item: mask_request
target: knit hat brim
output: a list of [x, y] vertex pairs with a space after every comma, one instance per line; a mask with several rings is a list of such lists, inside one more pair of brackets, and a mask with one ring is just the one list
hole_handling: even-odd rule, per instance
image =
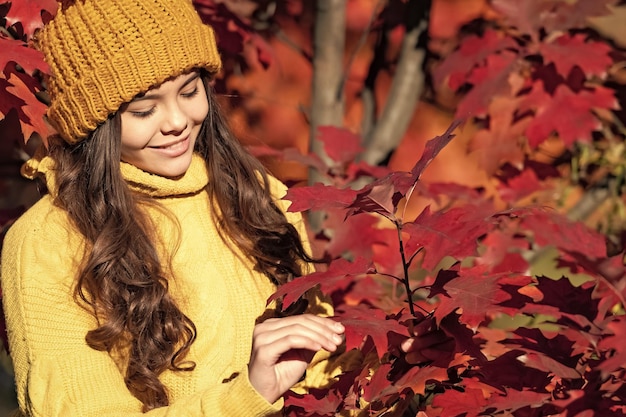
[[55, 17], [37, 36], [37, 44], [50, 68], [49, 89], [51, 103], [48, 113], [49, 122], [68, 143], [75, 143], [85, 138], [112, 114], [136, 96], [169, 79], [200, 67], [211, 73], [219, 72], [221, 65], [214, 32], [211, 27], [202, 23], [189, 0], [78, 0], [75, 4], [60, 11]]

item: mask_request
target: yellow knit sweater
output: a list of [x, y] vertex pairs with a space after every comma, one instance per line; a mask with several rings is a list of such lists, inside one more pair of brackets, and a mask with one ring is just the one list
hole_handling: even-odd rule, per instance
[[[247, 369], [255, 320], [266, 311], [266, 301], [275, 289], [266, 277], [255, 272], [231, 252], [222, 242], [208, 212], [208, 197], [203, 188], [209, 179], [201, 159], [195, 155], [190, 169], [181, 179], [173, 180], [149, 174], [127, 164], [122, 164], [123, 175], [134, 189], [150, 194], [174, 215], [180, 225], [179, 232], [170, 219], [155, 210], [151, 213], [164, 242], [172, 242], [168, 251], [179, 245], [172, 260], [174, 276], [170, 283], [170, 291], [181, 308], [196, 324], [198, 336], [187, 358], [197, 363], [193, 372], [165, 372], [160, 376], [169, 393], [170, 406], [150, 411], [147, 416], [200, 417], [271, 416], [282, 409], [282, 399], [271, 405], [255, 391], [248, 380]], [[68, 222], [67, 215], [53, 204], [49, 195], [42, 198], [11, 227], [4, 242], [1, 266], [3, 299], [20, 409], [23, 415], [35, 417], [86, 417], [141, 416], [141, 403], [128, 392], [120, 370], [123, 366], [106, 353], [93, 350], [85, 342], [85, 334], [96, 326], [94, 318], [74, 302], [72, 289], [84, 242]], [[331, 371], [322, 362], [324, 355], [318, 355], [319, 363], [307, 372], [308, 384], [318, 385], [329, 379]], [[51, 172], [53, 165], [49, 159], [43, 159], [38, 170], [46, 173], [49, 186], [54, 190]], [[301, 217], [288, 213], [288, 217], [304, 235]], [[277, 180], [272, 180], [276, 195], [284, 192], [284, 187]], [[168, 239], [180, 232], [180, 240]], [[277, 202], [285, 209], [285, 201]]]

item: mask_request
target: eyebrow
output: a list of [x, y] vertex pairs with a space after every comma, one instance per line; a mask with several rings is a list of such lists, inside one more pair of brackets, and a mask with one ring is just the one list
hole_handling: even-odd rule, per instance
[[[140, 93], [131, 100], [131, 102], [133, 102], [150, 99], [155, 99], [160, 97], [160, 94], [152, 93]], [[200, 77], [200, 73], [196, 72], [193, 76], [186, 80], [179, 90], [179, 91], [183, 89], [190, 84], [195, 81]]]

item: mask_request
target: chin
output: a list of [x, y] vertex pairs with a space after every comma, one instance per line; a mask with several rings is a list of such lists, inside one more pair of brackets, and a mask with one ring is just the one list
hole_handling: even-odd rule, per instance
[[187, 161], [187, 162], [170, 167], [162, 167], [157, 174], [168, 178], [175, 179], [181, 177], [188, 171], [191, 161]]

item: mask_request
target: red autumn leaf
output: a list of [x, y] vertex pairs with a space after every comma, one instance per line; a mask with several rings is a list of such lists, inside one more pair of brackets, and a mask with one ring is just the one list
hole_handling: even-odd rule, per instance
[[549, 43], [540, 43], [538, 49], [544, 60], [544, 64], [553, 63], [560, 75], [564, 78], [568, 77], [572, 69], [576, 66], [580, 68], [588, 77], [593, 75], [604, 77], [613, 61], [609, 55], [611, 48], [606, 43], [593, 41], [587, 42], [586, 35], [582, 34], [572, 36], [565, 34]]
[[[0, 96], [0, 115], [5, 116], [12, 110], [19, 112], [20, 118], [24, 118], [24, 114], [21, 109], [26, 103], [24, 99], [18, 95], [15, 95], [8, 92], [7, 89], [13, 86], [9, 81], [2, 77], [0, 77], [0, 91], [4, 92]], [[26, 94], [31, 94], [29, 90]]]
[[502, 53], [488, 56], [485, 65], [475, 68], [468, 79], [468, 83], [472, 84], [473, 86], [460, 103], [455, 114], [457, 118], [464, 118], [480, 116], [484, 115], [487, 110], [492, 99], [497, 96], [512, 96], [516, 91], [516, 87], [512, 81], [512, 75], [517, 72], [520, 65], [520, 59], [516, 54], [506, 51]]
[[255, 50], [256, 50], [259, 63], [265, 68], [269, 67], [270, 64], [276, 60], [275, 56], [275, 52], [273, 49], [263, 37], [256, 33], [251, 33], [249, 43], [254, 46]]
[[426, 144], [422, 155], [409, 173], [405, 172], [394, 172], [384, 178], [375, 181], [358, 191], [358, 193], [347, 214], [349, 216], [365, 212], [372, 213], [377, 213], [395, 222], [395, 214], [399, 201], [406, 196], [419, 179], [426, 168], [438, 154], [455, 136], [452, 132], [461, 124], [460, 120], [455, 120], [442, 135], [429, 140]]
[[325, 245], [325, 251], [333, 259], [348, 253], [355, 257], [373, 258], [373, 245], [385, 245], [396, 237], [397, 242], [397, 234], [394, 229], [382, 229], [377, 226], [380, 220], [377, 216], [353, 216], [349, 217], [344, 220], [342, 214], [338, 211], [327, 211], [328, 216], [324, 222], [323, 230], [331, 230], [328, 242]]
[[[536, 287], [542, 295], [541, 299], [530, 305], [524, 309], [530, 313], [541, 312], [544, 314], [554, 315], [556, 319], [564, 315], [579, 315], [585, 317], [589, 323], [594, 321], [598, 315], [598, 309], [597, 305], [593, 300], [594, 287], [589, 285], [584, 285], [574, 286], [568, 278], [553, 279], [544, 277], [538, 277]], [[551, 310], [540, 309], [542, 306], [548, 306]]]
[[556, 11], [546, 23], [545, 28], [550, 32], [570, 31], [575, 28], [585, 28], [589, 26], [589, 18], [610, 14], [610, 9], [606, 6], [618, 4], [618, 0], [578, 0], [575, 2], [560, 2]]
[[[623, 254], [619, 253], [611, 257], [607, 257], [595, 258], [586, 256], [584, 253], [567, 251], [567, 260], [564, 256], [559, 258], [557, 264], [560, 267], [565, 267], [576, 273], [584, 273], [590, 276], [595, 277], [599, 280], [606, 280], [610, 282], [618, 282], [622, 280], [626, 277], [626, 268], [623, 261]], [[611, 309], [618, 304], [623, 304], [623, 290], [612, 285], [596, 285], [596, 296], [600, 299], [598, 308], [602, 311], [606, 311]]]
[[441, 413], [436, 415], [440, 417], [456, 417], [464, 415], [477, 416], [484, 408], [488, 403], [484, 396], [483, 391], [479, 389], [469, 388], [462, 392], [452, 389], [450, 389], [434, 397], [432, 407], [436, 409], [441, 409]]
[[626, 364], [626, 346], [624, 343], [626, 336], [626, 317], [622, 315], [614, 318], [611, 322], [607, 324], [606, 329], [611, 335], [602, 339], [599, 343], [598, 347], [608, 352], [615, 352], [597, 367], [605, 373], [610, 373], [624, 368], [624, 364]]
[[396, 381], [389, 381], [388, 374], [391, 369], [391, 364], [383, 364], [374, 372], [369, 383], [363, 387], [363, 399], [368, 402], [383, 401], [389, 397], [394, 398], [398, 393], [410, 388], [413, 394], [425, 394], [426, 385], [435, 381], [444, 381], [448, 379], [447, 369], [433, 366], [421, 367], [413, 367]]
[[[495, 230], [487, 234], [485, 238], [481, 242], [485, 249], [481, 256], [477, 258], [477, 262], [484, 265], [490, 265], [495, 272], [502, 263], [507, 260], [511, 250], [518, 250], [527, 249], [528, 243], [526, 240], [515, 237], [510, 233], [499, 230]], [[511, 267], [511, 265], [503, 265], [502, 269]], [[517, 269], [508, 269], [511, 270], [517, 271]]]
[[541, 182], [533, 169], [526, 169], [518, 175], [509, 179], [506, 183], [501, 183], [498, 185], [499, 195], [505, 202], [513, 203], [521, 199], [530, 195], [535, 192], [543, 189], [546, 187], [545, 183]]
[[528, 390], [519, 391], [519, 390], [508, 389], [505, 395], [501, 395], [497, 394], [489, 398], [489, 404], [485, 407], [485, 411], [490, 409], [505, 410], [512, 412], [525, 407], [535, 408], [551, 400], [551, 393], [537, 392]]
[[322, 126], [318, 128], [319, 135], [318, 133], [317, 139], [323, 142], [326, 155], [334, 161], [341, 164], [347, 163], [353, 161], [363, 150], [360, 144], [360, 137], [357, 135], [346, 129], [332, 126]]
[[592, 133], [600, 127], [600, 121], [592, 112], [593, 108], [604, 109], [614, 109], [618, 105], [613, 90], [599, 86], [589, 90], [585, 90], [575, 93], [565, 85], [558, 85], [553, 97], [544, 90], [542, 81], [537, 81], [533, 86], [532, 91], [528, 94], [520, 107], [520, 111], [533, 110], [534, 116], [525, 132], [531, 147], [535, 148], [547, 139], [555, 131], [567, 147], [572, 147], [576, 141], [591, 143]]
[[296, 148], [291, 147], [283, 149], [279, 149], [266, 145], [247, 145], [246, 148], [249, 152], [258, 158], [270, 157], [280, 160], [297, 162], [303, 165], [315, 168], [320, 172], [324, 172], [328, 169], [326, 165], [316, 154], [310, 154], [304, 155]]
[[388, 228], [381, 230], [381, 235], [387, 237], [387, 238], [384, 244], [375, 244], [373, 247], [373, 252], [372, 259], [376, 266], [378, 273], [387, 274], [397, 277], [402, 276], [403, 272], [403, 267], [400, 254], [398, 235], [397, 229]]
[[533, 352], [527, 352], [524, 356], [524, 364], [529, 367], [537, 369], [554, 375], [560, 378], [569, 379], [579, 379], [581, 376], [579, 372], [572, 368], [561, 363], [545, 354]]
[[380, 398], [385, 396], [386, 392], [391, 387], [388, 375], [391, 370], [391, 363], [382, 363], [379, 368], [375, 370], [369, 381], [363, 388], [363, 399], [369, 403]]
[[325, 294], [329, 294], [336, 289], [345, 287], [350, 284], [350, 277], [358, 276], [375, 272], [372, 263], [362, 258], [356, 259], [354, 263], [342, 258], [331, 263], [326, 271], [316, 272], [296, 279], [280, 286], [276, 292], [268, 299], [268, 303], [279, 298], [283, 298], [283, 307], [287, 307], [295, 301], [307, 291], [319, 285], [321, 290]]
[[571, 31], [572, 29], [588, 27], [590, 17], [601, 16], [609, 13], [607, 6], [616, 4], [618, 0], [579, 0], [572, 2], [557, 0], [519, 0], [514, 2], [506, 0], [494, 0], [492, 4], [494, 9], [503, 15], [509, 24], [519, 29], [522, 33], [531, 35], [535, 40], [538, 36], [540, 28], [549, 33]]
[[564, 251], [584, 254], [588, 257], [593, 258], [603, 258], [607, 256], [605, 239], [603, 235], [591, 229], [582, 222], [573, 222], [558, 213], [540, 209], [527, 210], [529, 211], [523, 217], [521, 224], [523, 230], [532, 231], [536, 243], [542, 246], [553, 245]]
[[366, 305], [352, 306], [345, 305], [335, 311], [335, 316], [345, 327], [345, 340], [346, 350], [350, 350], [354, 348], [361, 348], [368, 336], [373, 342], [379, 357], [382, 357], [385, 353], [389, 351], [389, 333], [394, 333], [408, 337], [408, 332], [407, 328], [394, 319], [388, 319], [385, 313], [380, 309], [371, 307]]
[[437, 201], [438, 197], [444, 196], [453, 201], [474, 202], [480, 200], [483, 192], [479, 189], [456, 183], [440, 183], [436, 182], [427, 184], [427, 191], [420, 190], [427, 198], [431, 198], [435, 201]]
[[[476, 329], [483, 321], [488, 313], [492, 311], [506, 312], [509, 310], [499, 304], [510, 299], [511, 295], [501, 289], [501, 285], [515, 285], [521, 287], [530, 283], [532, 278], [526, 276], [518, 275], [511, 276], [507, 273], [489, 273], [489, 266], [480, 265], [474, 267], [461, 269], [458, 276], [446, 282], [442, 287], [448, 296], [441, 296], [439, 305], [434, 314], [438, 322], [450, 313], [460, 308], [463, 310], [460, 320], [471, 328]], [[436, 282], [431, 293], [437, 290], [439, 286]]]
[[[510, 342], [513, 345], [519, 345], [520, 361], [524, 362], [526, 353], [534, 353], [547, 354], [553, 359], [570, 368], [576, 368], [580, 363], [580, 356], [572, 355], [572, 350], [574, 342], [568, 339], [566, 335], [559, 332], [555, 332], [543, 331], [537, 328], [518, 327], [513, 333], [518, 337]], [[546, 375], [552, 372], [548, 369], [541, 369], [537, 366], [532, 369], [539, 369]]]
[[423, 172], [444, 147], [456, 136], [453, 132], [460, 126], [461, 120], [458, 119], [453, 121], [446, 131], [441, 135], [428, 140], [423, 151], [422, 155], [411, 170], [413, 182], [416, 182], [421, 176]]
[[6, 92], [24, 100], [25, 104], [19, 108], [21, 126], [25, 141], [29, 139], [33, 132], [37, 132], [45, 139], [49, 133], [48, 125], [44, 122], [44, 116], [47, 109], [47, 106], [37, 99], [32, 90], [26, 85], [18, 74], [12, 73], [8, 81], [9, 85], [6, 88]]
[[[23, 141], [24, 135], [22, 134], [21, 125], [17, 108], [13, 108], [2, 118], [0, 118], [0, 132], [2, 132], [2, 138], [0, 141], [0, 166], [6, 166], [11, 163], [15, 162], [15, 151]], [[17, 214], [13, 217], [4, 218], [0, 210], [0, 231], [5, 223], [10, 220], [15, 220], [18, 216]], [[4, 186], [0, 183], [0, 193], [6, 192]], [[12, 213], [12, 211], [8, 211], [5, 213]], [[2, 83], [0, 81], [0, 87], [2, 87]]]
[[7, 24], [10, 26], [19, 22], [22, 26], [25, 34], [29, 37], [31, 37], [37, 29], [42, 27], [44, 23], [42, 19], [42, 11], [45, 11], [52, 15], [56, 14], [57, 6], [57, 2], [54, 0], [12, 0], [8, 2], [11, 6], [6, 16]]
[[31, 73], [37, 69], [45, 73], [49, 71], [48, 65], [44, 62], [42, 53], [28, 46], [22, 41], [10, 39], [0, 36], [0, 49], [3, 51], [0, 55], [0, 70], [4, 69], [9, 62], [17, 62], [26, 72]]
[[348, 188], [344, 189], [340, 189], [333, 186], [318, 183], [311, 186], [295, 187], [289, 189], [283, 199], [293, 202], [287, 210], [291, 212], [298, 212], [308, 210], [317, 210], [329, 208], [344, 208], [349, 206], [354, 201], [357, 191]]
[[252, 45], [257, 53], [258, 62], [264, 67], [269, 66], [274, 59], [274, 54], [272, 49], [263, 38], [259, 36], [249, 22], [232, 11], [223, 3], [210, 0], [193, 0], [194, 5], [204, 23], [211, 25], [215, 31], [222, 54], [231, 57], [238, 57], [243, 51], [245, 44]]
[[407, 259], [412, 257], [418, 249], [425, 248], [422, 267], [427, 270], [431, 270], [446, 256], [450, 256], [456, 259], [461, 259], [476, 254], [478, 244], [477, 239], [486, 233], [489, 225], [487, 221], [489, 214], [485, 213], [480, 210], [472, 210], [465, 207], [456, 207], [444, 212], [440, 211], [432, 213], [427, 206], [414, 221], [403, 225], [403, 231], [410, 236], [405, 245], [405, 251]]
[[342, 399], [334, 390], [327, 390], [309, 389], [309, 394], [300, 395], [289, 391], [286, 396], [285, 400], [285, 404], [287, 408], [296, 407], [300, 408], [304, 411], [295, 414], [298, 416], [308, 415], [323, 416], [329, 416], [334, 415], [342, 403]]
[[495, 231], [488, 234], [486, 238], [481, 241], [485, 249], [481, 257], [476, 259], [476, 264], [487, 266], [491, 272], [495, 274], [507, 272], [512, 273], [522, 274], [528, 271], [529, 265], [527, 259], [526, 261], [520, 252], [528, 247], [528, 242], [524, 239], [519, 239], [499, 231]]
[[374, 166], [370, 165], [363, 161], [355, 161], [357, 162], [350, 163], [347, 168], [345, 173], [346, 177], [346, 182], [350, 182], [363, 176], [371, 177], [375, 179], [379, 179], [388, 175], [392, 172], [388, 167], [384, 166]]
[[446, 381], [449, 377], [447, 369], [443, 367], [433, 366], [428, 366], [424, 367], [413, 367], [403, 376], [393, 383], [393, 388], [399, 392], [409, 387], [414, 394], [420, 394], [424, 395], [426, 390], [426, 385], [435, 382], [433, 381], [441, 382]]
[[524, 34], [529, 34], [535, 38], [539, 29], [545, 26], [546, 22], [553, 16], [551, 10], [558, 6], [561, 0], [519, 0], [515, 1], [505, 0], [493, 0], [491, 4], [493, 8], [505, 18], [506, 22], [515, 27]]
[[237, 55], [241, 53], [243, 49], [243, 43], [249, 39], [249, 33], [251, 28], [236, 15], [229, 10], [223, 3], [218, 3], [212, 0], [193, 0], [194, 5], [203, 22], [212, 26], [215, 31], [218, 38], [221, 50], [226, 53], [232, 55]]
[[469, 36], [463, 40], [458, 50], [449, 55], [443, 62], [433, 73], [435, 85], [439, 85], [447, 78], [449, 78], [449, 87], [455, 91], [466, 82], [467, 74], [470, 71], [476, 66], [484, 63], [486, 58], [503, 50], [508, 49], [515, 48], [516, 44], [511, 37], [505, 36], [494, 30], [486, 30], [482, 36], [474, 35]]
[[349, 209], [346, 215], [350, 216], [362, 213], [377, 213], [393, 221], [395, 220], [395, 214], [399, 201], [404, 197], [404, 193], [414, 184], [413, 178], [409, 172], [394, 172], [383, 178], [375, 181], [356, 192], [356, 196], [353, 201], [348, 207]]
[[283, 158], [283, 151], [267, 145], [246, 145], [246, 148], [250, 153], [258, 158], [268, 157]]
[[386, 295], [387, 293], [386, 283], [381, 279], [376, 279], [369, 274], [362, 279], [355, 281], [350, 285], [349, 289], [345, 294], [342, 299], [335, 302], [335, 307], [345, 304], [350, 305], [357, 305], [362, 303], [366, 303], [375, 307], [380, 308], [384, 311], [392, 310], [397, 305], [388, 305], [394, 302], [387, 301], [385, 304], [385, 301], [389, 299]]
[[529, 119], [526, 118], [516, 122], [515, 115], [520, 101], [518, 97], [496, 96], [489, 104], [489, 122], [488, 127], [477, 132], [471, 141], [470, 149], [480, 155], [481, 168], [491, 175], [497, 171], [503, 163], [509, 163], [518, 166], [523, 163], [525, 155], [520, 142]]

